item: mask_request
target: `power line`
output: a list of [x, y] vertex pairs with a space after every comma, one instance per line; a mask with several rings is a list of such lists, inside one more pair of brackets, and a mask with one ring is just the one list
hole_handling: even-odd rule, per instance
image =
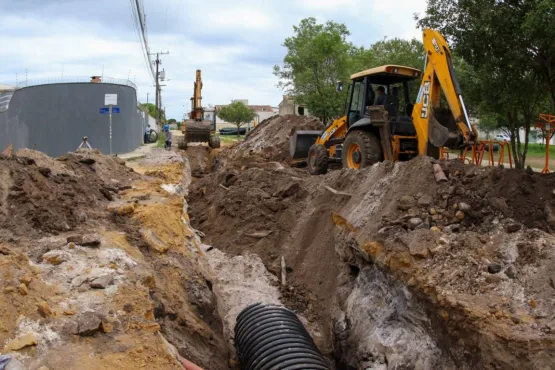
[[146, 30], [146, 18], [144, 15], [144, 8], [139, 0], [128, 0], [129, 2], [132, 21], [134, 26], [139, 43], [141, 46], [141, 51], [147, 68], [150, 72], [151, 77], [155, 81], [156, 79], [152, 63], [150, 59], [149, 54], [148, 40]]

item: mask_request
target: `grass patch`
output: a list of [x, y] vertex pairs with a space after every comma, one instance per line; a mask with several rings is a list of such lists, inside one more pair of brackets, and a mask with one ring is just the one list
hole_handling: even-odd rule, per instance
[[[539, 156], [541, 157], [545, 156], [546, 149], [546, 145], [537, 144], [533, 143], [535, 144], [530, 143], [528, 147], [528, 154], [534, 156]], [[555, 157], [555, 145], [551, 144], [550, 147], [550, 157]], [[523, 148], [523, 143], [522, 146]]]
[[219, 135], [221, 143], [233, 143], [241, 141], [244, 139], [245, 135], [240, 135], [239, 137], [236, 135]]

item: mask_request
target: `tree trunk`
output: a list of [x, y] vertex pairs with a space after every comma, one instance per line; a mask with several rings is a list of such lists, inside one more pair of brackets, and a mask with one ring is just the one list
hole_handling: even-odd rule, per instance
[[509, 133], [510, 131], [511, 148], [515, 165], [515, 168], [520, 169], [524, 169], [524, 164], [521, 158], [519, 130], [518, 129], [518, 115], [515, 107], [507, 112], [508, 125]]
[[237, 137], [239, 140], [240, 136], [240, 130], [241, 124], [239, 124], [241, 123], [237, 124]]

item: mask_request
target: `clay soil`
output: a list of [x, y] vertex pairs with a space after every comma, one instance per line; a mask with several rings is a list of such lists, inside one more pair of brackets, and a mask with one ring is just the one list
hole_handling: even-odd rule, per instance
[[[203, 242], [233, 255], [255, 254], [261, 257], [269, 271], [279, 277], [281, 257], [285, 258], [287, 269], [287, 287], [282, 287], [282, 302], [306, 318], [317, 327], [321, 335], [315, 339], [320, 349], [341, 368], [356, 368], [396, 363], [401, 368], [410, 368], [416, 363], [426, 363], [423, 368], [497, 369], [548, 368], [553, 364], [555, 321], [552, 299], [555, 278], [549, 268], [555, 257], [551, 243], [555, 226], [555, 176], [494, 168], [481, 169], [455, 161], [440, 162], [449, 180], [438, 184], [434, 178], [431, 158], [419, 158], [407, 163], [384, 163], [361, 171], [337, 170], [322, 176], [309, 176], [305, 170], [290, 167], [286, 140], [295, 127], [306, 129], [306, 118], [286, 117], [265, 121], [239, 145], [223, 150], [214, 157], [212, 173], [205, 174], [192, 185], [188, 198], [192, 226], [206, 234]], [[384, 285], [403, 286], [422, 311], [423, 323], [413, 319], [406, 323], [401, 312], [389, 321], [377, 322], [378, 317], [354, 317], [352, 295], [360, 293], [360, 284], [371, 276], [383, 276]], [[391, 328], [387, 336], [401, 337], [414, 326], [414, 339], [437, 343], [419, 353], [382, 337], [374, 338], [371, 346], [364, 345], [377, 326]], [[358, 320], [369, 328], [349, 328], [349, 320]], [[388, 306], [390, 298], [384, 298], [379, 307]], [[398, 320], [406, 324], [393, 325]]]
[[[10, 353], [27, 369], [170, 369], [181, 369], [177, 354], [207, 369], [223, 369], [227, 367], [227, 351], [222, 341], [221, 322], [215, 313], [215, 301], [209, 286], [198, 268], [199, 252], [184, 214], [183, 192], [190, 175], [181, 154], [157, 151], [142, 161], [128, 164], [116, 157], [105, 156], [94, 150], [83, 150], [54, 159], [32, 150], [22, 150], [15, 157], [0, 157], [0, 354]], [[35, 341], [20, 349], [10, 350], [14, 340], [31, 334]]]

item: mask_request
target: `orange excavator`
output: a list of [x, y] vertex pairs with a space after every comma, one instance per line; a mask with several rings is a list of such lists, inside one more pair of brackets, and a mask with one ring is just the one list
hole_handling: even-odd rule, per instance
[[189, 143], [198, 142], [207, 142], [211, 148], [220, 148], [220, 139], [218, 135], [216, 135], [216, 128], [215, 115], [213, 115], [211, 120], [206, 120], [204, 116], [204, 109], [202, 106], [202, 97], [201, 93], [203, 85], [202, 83], [201, 70], [196, 70], [196, 79], [194, 83], [194, 91], [193, 96], [191, 99], [191, 110], [187, 118], [182, 126], [182, 130], [183, 136], [177, 145], [181, 149], [185, 149]]

